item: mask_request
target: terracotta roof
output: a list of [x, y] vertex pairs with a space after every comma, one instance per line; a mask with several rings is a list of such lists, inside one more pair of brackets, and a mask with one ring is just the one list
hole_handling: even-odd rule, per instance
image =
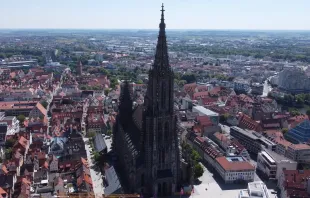
[[19, 144], [26, 149], [28, 144], [28, 140], [22, 136], [21, 135], [18, 141]]
[[258, 123], [254, 120], [249, 117], [249, 116], [245, 114], [241, 114], [241, 118], [239, 120], [239, 125], [238, 125], [240, 128], [254, 130], [258, 130], [259, 128], [259, 123]]
[[201, 124], [199, 125], [206, 126], [212, 126], [213, 124], [209, 117], [207, 116], [197, 116], [196, 120], [197, 118], [197, 121]]
[[47, 115], [47, 111], [43, 106], [42, 104], [38, 102], [36, 105], [36, 106], [41, 113], [46, 116]]
[[221, 142], [228, 142], [229, 141], [229, 137], [228, 139], [226, 135], [219, 132], [217, 132], [213, 134], [216, 139]]
[[84, 173], [77, 179], [77, 185], [80, 186], [84, 181], [89, 184], [92, 185], [92, 180], [90, 176]]
[[209, 97], [209, 92], [207, 91], [203, 91], [205, 92], [198, 92], [193, 94], [193, 99], [196, 99], [194, 100], [201, 98], [205, 98]]
[[299, 150], [310, 149], [310, 146], [306, 144], [290, 144], [292, 145], [288, 146], [294, 150]]
[[2, 168], [1, 166], [2, 171], [6, 174], [8, 173], [7, 167], [3, 164], [2, 163]]
[[310, 176], [310, 170], [283, 170], [284, 177], [284, 181], [283, 185], [287, 192], [287, 194], [289, 197], [293, 197], [293, 195], [298, 195], [295, 197], [301, 197], [299, 198], [306, 197], [304, 198], [308, 197], [306, 186], [307, 180]]
[[221, 167], [226, 171], [231, 171], [246, 170], [250, 170], [254, 171], [255, 169], [255, 167], [251, 164], [249, 162], [245, 161], [230, 162], [226, 159], [227, 158], [223, 156], [221, 157], [217, 157], [216, 160]]
[[0, 196], [3, 197], [2, 195], [5, 194], [6, 195], [5, 198], [7, 196], [7, 192], [0, 187]]

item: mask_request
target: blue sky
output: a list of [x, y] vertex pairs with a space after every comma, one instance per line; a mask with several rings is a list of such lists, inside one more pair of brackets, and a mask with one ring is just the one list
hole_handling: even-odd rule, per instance
[[0, 28], [31, 28], [98, 29], [157, 29], [160, 17], [160, 8], [162, 1], [165, 5], [165, 15], [167, 28], [172, 29], [247, 29], [254, 30], [258, 29], [271, 30], [310, 30], [310, 0], [0, 0]]

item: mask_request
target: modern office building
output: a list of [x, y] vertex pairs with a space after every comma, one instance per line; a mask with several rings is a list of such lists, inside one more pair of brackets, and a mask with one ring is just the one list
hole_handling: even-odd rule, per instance
[[243, 146], [245, 146], [248, 151], [249, 152], [254, 153], [256, 154], [262, 150], [262, 148], [266, 148], [272, 150], [273, 152], [276, 148], [276, 144], [263, 136], [261, 134], [254, 131], [249, 130], [245, 130], [235, 126], [234, 126], [230, 128], [230, 135], [231, 135], [237, 139]]
[[297, 168], [297, 162], [280, 155], [270, 150], [266, 149], [265, 149], [258, 153], [257, 160], [257, 170], [261, 172], [267, 177], [270, 179], [274, 180], [278, 180], [283, 171], [283, 169], [290, 170], [296, 170]]
[[305, 163], [309, 164], [310, 162], [310, 146], [306, 144], [293, 144], [289, 146], [288, 147], [286, 153], [286, 157], [287, 157], [293, 160], [298, 162], [299, 163]]
[[268, 189], [264, 183], [260, 181], [258, 181], [254, 182], [248, 183], [248, 188], [245, 190], [241, 190], [239, 195], [238, 198], [271, 198], [270, 191], [269, 193]]
[[199, 112], [197, 113], [201, 116], [208, 116], [212, 122], [213, 124], [218, 125], [219, 121], [219, 114], [206, 108], [202, 106], [197, 106], [199, 105], [195, 106], [194, 106], [192, 110], [194, 112]]

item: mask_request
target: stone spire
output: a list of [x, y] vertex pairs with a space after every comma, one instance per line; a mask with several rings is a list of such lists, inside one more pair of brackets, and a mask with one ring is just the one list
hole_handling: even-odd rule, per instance
[[162, 3], [161, 16], [161, 21], [159, 25], [160, 31], [159, 29], [159, 33], [158, 40], [156, 50], [155, 59], [153, 67], [155, 69], [159, 72], [163, 72], [168, 69], [170, 70], [170, 67], [168, 57], [167, 45], [165, 29], [166, 27], [164, 16], [164, 6]]
[[79, 61], [78, 68], [78, 75], [82, 76], [82, 66], [83, 66], [81, 61]]
[[122, 85], [120, 98], [119, 101], [120, 102], [119, 107], [119, 111], [121, 119], [124, 123], [128, 123], [126, 122], [130, 119], [128, 119], [130, 116], [132, 112], [132, 102], [130, 90], [130, 86], [128, 81], [125, 81], [123, 85]]

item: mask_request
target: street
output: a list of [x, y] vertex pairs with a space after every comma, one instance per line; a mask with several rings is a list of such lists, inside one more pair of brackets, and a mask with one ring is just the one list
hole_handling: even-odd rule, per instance
[[[85, 147], [87, 154], [87, 158], [90, 170], [92, 180], [93, 184], [93, 190], [96, 198], [101, 198], [104, 193], [104, 187], [102, 177], [102, 175], [99, 168], [96, 168], [93, 163], [91, 158], [90, 145], [86, 143], [85, 143]], [[90, 140], [87, 138], [83, 138], [84, 142], [87, 142]]]

